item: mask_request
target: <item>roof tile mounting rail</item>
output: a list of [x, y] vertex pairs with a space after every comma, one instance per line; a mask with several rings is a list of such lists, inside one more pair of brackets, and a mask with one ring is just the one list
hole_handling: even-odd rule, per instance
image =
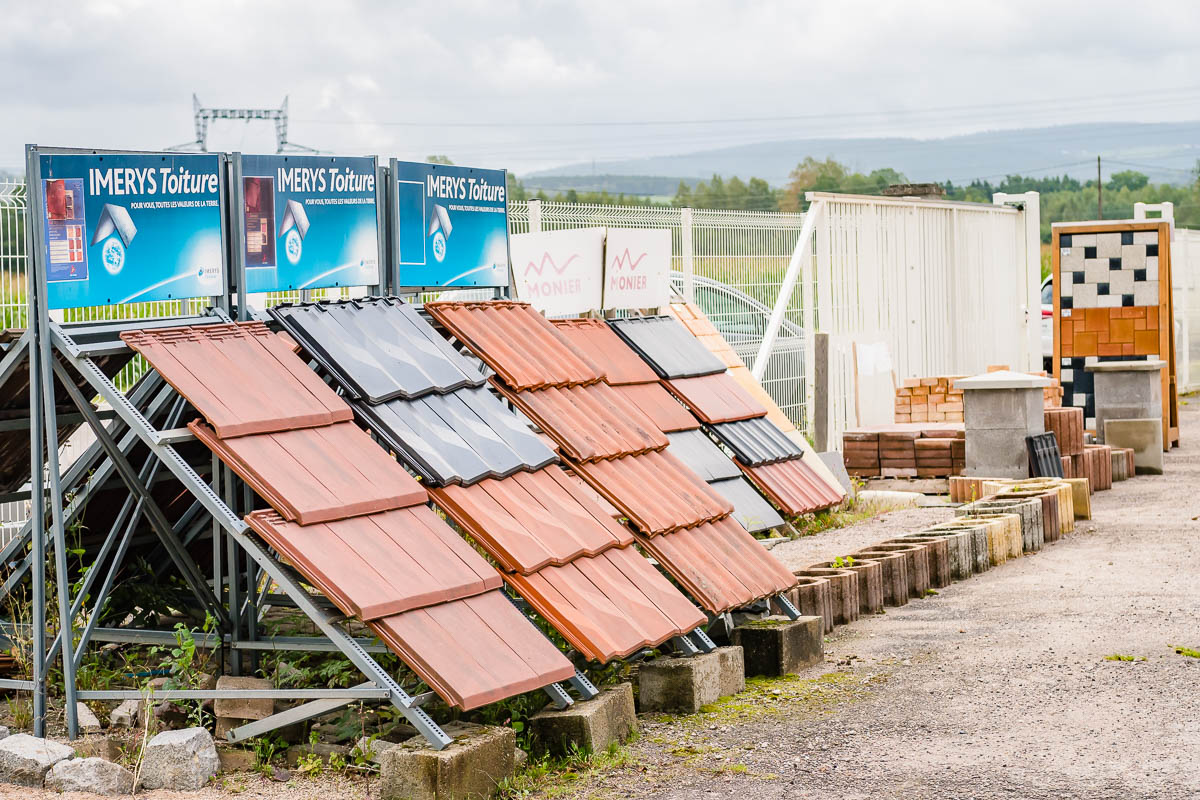
[[604, 372], [606, 382], [612, 386], [658, 383], [658, 377], [652, 368], [620, 338], [606, 322], [596, 319], [555, 319], [550, 322], [575, 346]]
[[578, 557], [597, 555], [611, 548], [631, 544], [634, 538], [629, 530], [612, 519], [582, 488], [557, 467], [550, 467], [536, 472], [516, 474], [504, 480], [488, 479], [467, 487], [453, 486], [432, 490], [434, 498], [508, 572], [529, 574], [548, 566], [566, 564]]
[[396, 398], [412, 399], [433, 393], [443, 394], [460, 388], [483, 385], [485, 379], [478, 367], [456, 350], [422, 318], [415, 307], [396, 298], [368, 298], [355, 300], [275, 306], [268, 312], [329, 372], [345, 387], [352, 397], [376, 404]]
[[694, 377], [724, 372], [727, 366], [701, 343], [676, 319], [670, 316], [654, 316], [610, 320], [608, 324], [653, 368], [660, 378], [671, 379]]
[[168, 383], [196, 407], [222, 439], [344, 422], [353, 419], [351, 409], [276, 336], [260, 322], [121, 332], [121, 339], [147, 359]]
[[702, 422], [710, 424], [732, 422], [767, 416], [767, 410], [752, 396], [727, 372], [703, 376], [662, 381], [668, 390], [682, 401]]
[[356, 401], [353, 405], [357, 414], [380, 439], [432, 485], [469, 484], [487, 478], [501, 478], [523, 470], [537, 469], [557, 462], [558, 456], [534, 432], [486, 389], [468, 387], [444, 394], [430, 394], [415, 400], [396, 399], [376, 405]]
[[693, 472], [668, 452], [651, 452], [608, 460], [572, 464], [572, 468], [606, 499], [623, 512], [641, 533], [651, 536], [718, 520], [732, 513], [733, 505], [714, 491]]
[[425, 309], [432, 317], [472, 350], [509, 386], [517, 390], [596, 383], [603, 379], [603, 372], [575, 347], [544, 317], [529, 304], [506, 301], [479, 301], [475, 302], [437, 302], [425, 304]]
[[628, 405], [605, 383], [521, 391], [511, 390], [498, 381], [493, 381], [498, 390], [558, 443], [563, 453], [573, 459], [583, 461], [610, 458], [665, 449], [670, 440], [654, 425], [652, 420], [635, 408]]
[[752, 467], [740, 465], [749, 479], [764, 492], [774, 505], [788, 515], [795, 515], [829, 507], [840, 502], [843, 497], [829, 487], [807, 463], [807, 459], [794, 459]]

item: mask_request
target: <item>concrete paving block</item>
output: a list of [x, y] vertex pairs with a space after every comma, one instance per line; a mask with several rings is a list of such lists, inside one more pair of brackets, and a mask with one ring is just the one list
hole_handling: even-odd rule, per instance
[[[214, 704], [214, 715], [219, 718], [232, 718], [240, 720], [261, 720], [275, 713], [274, 699], [238, 699], [215, 699]], [[249, 689], [268, 690], [275, 688], [270, 680], [251, 677], [237, 677], [225, 675], [217, 679], [215, 687], [219, 690]]]
[[623, 683], [604, 689], [595, 699], [580, 701], [561, 711], [549, 706], [531, 717], [528, 722], [533, 752], [563, 755], [571, 753], [574, 746], [593, 753], [602, 751], [614, 742], [619, 743], [628, 738], [637, 728], [632, 683]]
[[868, 548], [851, 554], [855, 560], [864, 559], [880, 563], [882, 570], [882, 576], [884, 603], [887, 606], [901, 606], [909, 603], [909, 579], [906, 565], [907, 559], [904, 553], [883, 551], [878, 551], [873, 548]]
[[1065, 480], [1072, 490], [1072, 500], [1075, 519], [1091, 519], [1090, 496], [1091, 494], [1087, 478], [1070, 478]]
[[853, 572], [857, 578], [859, 603], [858, 610], [858, 615], [882, 613], [884, 605], [882, 576], [883, 568], [878, 562], [854, 559], [852, 564], [847, 564], [844, 558], [840, 567], [834, 567], [835, 561], [821, 562], [813, 565], [808, 569], [835, 569]]
[[119, 704], [110, 714], [110, 726], [120, 728], [135, 728], [144, 723], [144, 702], [140, 699], [128, 699]]
[[252, 750], [236, 747], [223, 746], [218, 748], [220, 771], [226, 773], [251, 771], [255, 768], [256, 760], [255, 754]]
[[962, 506], [955, 510], [957, 516], [968, 516], [980, 513], [988, 514], [1001, 513], [1016, 513], [1022, 518], [1023, 552], [1037, 552], [1044, 544], [1044, 532], [1041, 501], [1036, 499], [1005, 499], [986, 498], [974, 503]]
[[860, 614], [860, 594], [858, 574], [852, 570], [815, 566], [793, 572], [798, 577], [813, 577], [826, 579], [829, 584], [829, 597], [834, 625], [848, 624], [857, 620]]
[[702, 706], [713, 702], [721, 697], [722, 681], [722, 658], [717, 651], [689, 657], [671, 658], [660, 658], [641, 664], [638, 671], [638, 707], [641, 712], [661, 711], [666, 712], [697, 713]]
[[514, 730], [506, 727], [488, 727], [467, 723], [450, 723], [442, 729], [455, 740], [443, 750], [432, 750], [423, 737], [415, 737], [382, 753], [379, 788], [381, 800], [442, 800], [490, 797], [495, 793], [498, 783], [514, 773], [516, 741]]
[[823, 661], [823, 619], [815, 616], [805, 616], [793, 621], [783, 617], [771, 617], [734, 628], [731, 639], [735, 645], [740, 645], [744, 654], [746, 675], [776, 677], [795, 673], [804, 668]]
[[835, 624], [832, 603], [830, 592], [829, 580], [823, 577], [807, 576], [797, 576], [797, 585], [789, 592], [789, 596], [793, 603], [802, 614], [822, 617], [824, 625], [824, 632], [831, 632]]
[[1109, 419], [1104, 422], [1105, 442], [1111, 446], [1133, 449], [1135, 470], [1136, 474], [1164, 474], [1164, 459], [1162, 445], [1162, 420], [1158, 417], [1142, 419]]
[[970, 541], [971, 575], [987, 571], [991, 566], [991, 557], [992, 549], [989, 534], [989, 528], [986, 523], [972, 519], [964, 518], [936, 524], [921, 532], [921, 536], [931, 532], [939, 532], [944, 531], [969, 534]]

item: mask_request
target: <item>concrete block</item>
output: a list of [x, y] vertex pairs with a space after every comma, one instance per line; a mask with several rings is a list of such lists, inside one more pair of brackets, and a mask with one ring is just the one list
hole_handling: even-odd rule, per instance
[[252, 771], [255, 767], [256, 761], [255, 753], [251, 750], [234, 747], [218, 747], [218, 754], [221, 773]]
[[1031, 432], [1044, 432], [1044, 396], [1041, 388], [1031, 389], [998, 389], [972, 390], [964, 393], [964, 420], [967, 431], [997, 429], [1023, 429]]
[[1133, 449], [1135, 470], [1139, 474], [1162, 474], [1164, 469], [1164, 459], [1162, 445], [1162, 420], [1158, 417], [1141, 419], [1107, 419], [1104, 424], [1106, 442], [1111, 446]]
[[736, 695], [745, 689], [745, 669], [744, 650], [735, 644], [728, 646], [720, 647], [715, 651], [719, 658], [720, 667], [719, 676], [719, 692], [721, 697]]
[[1034, 552], [1040, 550], [1044, 543], [1044, 525], [1041, 500], [1037, 499], [986, 499], [959, 507], [956, 511], [956, 516], [970, 516], [978, 514], [1002, 514], [1009, 513], [1018, 514], [1021, 518], [1021, 524], [1024, 552]]
[[1091, 494], [1087, 478], [1071, 478], [1063, 480], [1071, 487], [1074, 513], [1076, 519], [1091, 519], [1090, 496]]
[[573, 745], [594, 753], [602, 751], [612, 743], [625, 741], [636, 729], [637, 723], [632, 686], [629, 682], [602, 690], [597, 697], [586, 701], [578, 701], [565, 710], [555, 710], [550, 706], [530, 718], [528, 722], [534, 752], [548, 752], [558, 756], [570, 753]]
[[822, 566], [813, 566], [806, 569], [793, 572], [798, 577], [812, 577], [823, 578], [828, 581], [829, 602], [832, 610], [833, 624], [840, 625], [852, 623], [859, 618], [861, 596], [858, 573], [849, 569], [840, 569]]
[[74, 747], [75, 751], [83, 758], [98, 758], [115, 762], [121, 759], [121, 749], [117, 742], [109, 736], [101, 735], [88, 735], [67, 744]]
[[1029, 477], [1028, 454], [1025, 439], [1027, 431], [1017, 428], [995, 429], [976, 429], [968, 428], [966, 432], [964, 474], [973, 477], [988, 477], [1022, 479]]
[[450, 723], [442, 729], [455, 740], [441, 751], [430, 749], [423, 737], [415, 737], [381, 754], [380, 797], [384, 800], [463, 800], [467, 798], [486, 798], [494, 794], [498, 783], [514, 773], [516, 740], [514, 731], [506, 727], [488, 727], [467, 723]]
[[[272, 715], [275, 711], [273, 699], [239, 699], [215, 699], [214, 704], [214, 715], [219, 718], [232, 718], [240, 720], [260, 720]], [[275, 688], [270, 680], [248, 677], [222, 676], [216, 680], [216, 689], [221, 690], [253, 689], [268, 690]]]
[[771, 617], [734, 628], [731, 639], [735, 645], [740, 645], [744, 655], [746, 675], [775, 677], [795, 673], [805, 667], [821, 662], [823, 658], [823, 620], [815, 616], [806, 616], [793, 621], [783, 617]]
[[971, 532], [967, 530], [941, 530], [931, 529], [907, 534], [900, 538], [929, 539], [936, 538], [944, 540], [947, 546], [947, 559], [950, 579], [954, 581], [963, 580], [972, 576], [974, 572], [974, 562], [972, 536]]
[[931, 586], [930, 579], [930, 562], [928, 553], [923, 545], [879, 543], [872, 546], [871, 550], [877, 552], [898, 552], [904, 554], [906, 561], [906, 568], [908, 579], [908, 589], [910, 597], [916, 599], [924, 597]]
[[928, 557], [929, 571], [929, 584], [931, 588], [937, 589], [947, 587], [952, 582], [949, 542], [943, 538], [937, 537], [925, 537], [908, 536], [900, 538], [888, 540], [886, 544], [917, 544], [925, 548]]
[[719, 651], [685, 658], [660, 658], [641, 664], [638, 673], [638, 710], [645, 712], [653, 711], [695, 713], [703, 706], [717, 700], [721, 695], [722, 657]]
[[801, 613], [805, 615], [820, 616], [823, 620], [825, 633], [831, 632], [835, 624], [833, 610], [833, 606], [830, 594], [830, 582], [826, 577], [804, 576], [797, 576], [797, 586], [788, 592], [789, 598]]
[[897, 552], [877, 551], [873, 547], [851, 554], [855, 561], [866, 560], [878, 562], [881, 566], [884, 605], [889, 606], [900, 606], [909, 603], [909, 579], [906, 566], [907, 560], [904, 553]]

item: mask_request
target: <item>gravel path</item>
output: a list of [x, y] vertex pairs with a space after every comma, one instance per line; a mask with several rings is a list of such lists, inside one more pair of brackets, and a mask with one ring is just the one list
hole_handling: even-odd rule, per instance
[[[716, 712], [643, 725], [643, 737], [631, 747], [630, 765], [591, 776], [570, 797], [699, 798], [1200, 798], [1200, 660], [1178, 655], [1167, 645], [1200, 645], [1200, 406], [1183, 406], [1183, 446], [1167, 456], [1167, 476], [1133, 478], [1093, 497], [1093, 521], [1079, 521], [1076, 533], [1042, 551], [943, 590], [941, 594], [835, 630], [827, 642], [826, 664], [793, 681], [764, 682], [742, 703], [726, 703]], [[774, 552], [798, 568], [947, 515], [944, 510], [913, 510], [778, 546]], [[1115, 653], [1146, 659], [1132, 662], [1104, 660]]]

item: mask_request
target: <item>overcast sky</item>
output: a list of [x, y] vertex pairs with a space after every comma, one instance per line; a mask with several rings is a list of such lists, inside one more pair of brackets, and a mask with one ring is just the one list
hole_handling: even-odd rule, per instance
[[[962, 2], [710, 2], [706, 0], [605, 0], [567, 3], [532, 0], [423, 0], [416, 2], [163, 2], [108, 0], [69, 3], [0, 0], [0, 169], [23, 170], [23, 143], [153, 150], [193, 140], [192, 93], [206, 106], [277, 108], [286, 94], [290, 100], [290, 140], [331, 152], [417, 159], [443, 152], [459, 163], [529, 171], [564, 163], [684, 152], [756, 141], [831, 136], [944, 135], [981, 130], [1118, 119], [1152, 121], [1200, 119], [1200, 4], [1193, 2]], [[269, 124], [217, 123], [212, 130], [209, 149], [272, 153], [275, 141]]]

